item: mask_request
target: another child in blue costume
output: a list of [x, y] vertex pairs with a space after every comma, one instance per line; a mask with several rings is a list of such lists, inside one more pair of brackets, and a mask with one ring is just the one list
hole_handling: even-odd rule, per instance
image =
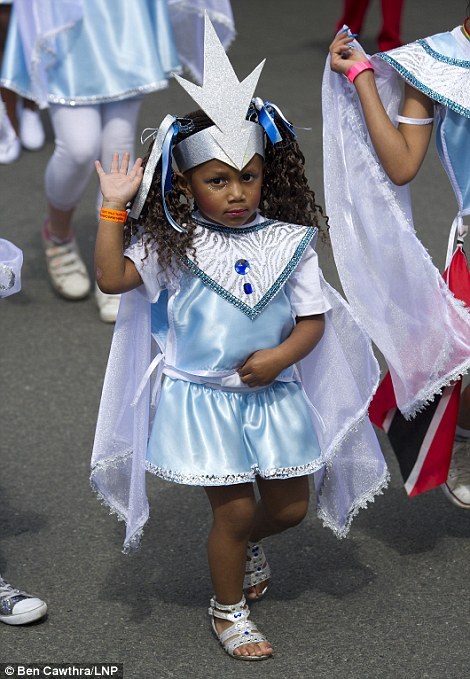
[[[143, 168], [140, 158], [129, 171], [129, 154], [120, 161], [116, 153], [109, 174], [97, 163], [103, 199], [95, 256], [97, 280], [104, 291], [123, 294], [103, 390], [92, 461], [92, 484], [111, 508], [127, 522], [126, 551], [136, 546], [148, 515], [145, 487], [145, 470], [179, 483], [204, 486], [214, 514], [207, 549], [214, 591], [209, 611], [215, 633], [230, 656], [249, 661], [271, 657], [273, 647], [248, 619], [249, 611], [243, 590], [250, 599], [260, 599], [271, 575], [259, 540], [301, 522], [309, 503], [308, 474], [315, 473], [321, 519], [340, 536], [345, 535], [355, 512], [387, 484], [387, 470], [366, 412], [378, 379], [378, 368], [367, 341], [342, 299], [323, 281], [313, 247], [320, 212], [305, 177], [302, 156], [289, 123], [275, 106], [252, 97], [262, 64], [240, 84], [210, 23], [206, 18], [204, 87], [177, 79], [203, 109], [178, 119], [168, 115], [160, 126]], [[129, 220], [125, 207], [133, 199]], [[261, 499], [255, 502], [254, 481]], [[180, 171], [171, 171], [172, 159]]]

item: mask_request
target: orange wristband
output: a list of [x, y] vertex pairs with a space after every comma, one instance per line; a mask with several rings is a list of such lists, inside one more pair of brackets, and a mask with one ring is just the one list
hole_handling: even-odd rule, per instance
[[127, 219], [127, 211], [123, 210], [119, 210], [106, 208], [101, 208], [100, 213], [100, 219], [117, 223], [125, 223]]

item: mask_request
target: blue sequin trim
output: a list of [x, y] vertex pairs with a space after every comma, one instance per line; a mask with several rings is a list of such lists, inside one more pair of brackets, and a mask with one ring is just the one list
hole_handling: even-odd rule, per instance
[[235, 228], [209, 223], [198, 219], [192, 216], [191, 220], [196, 224], [203, 227], [208, 229], [214, 231], [231, 234], [238, 234], [243, 233], [243, 234], [256, 232], [262, 229], [275, 223], [277, 220], [272, 219], [266, 220], [255, 225], [246, 227], [235, 227]]
[[183, 256], [181, 260], [193, 274], [200, 278], [204, 285], [215, 292], [241, 311], [253, 321], [263, 310], [284, 284], [300, 260], [307, 246], [317, 233], [317, 227], [308, 227], [307, 231], [297, 247], [292, 257], [277, 279], [254, 307], [250, 307], [220, 285], [203, 271], [191, 260], [187, 256]]
[[449, 64], [459, 66], [465, 68], [470, 68], [470, 61], [449, 57], [440, 53], [436, 51], [427, 43], [425, 39], [420, 39], [415, 41], [429, 54], [437, 60]]
[[375, 55], [385, 61], [393, 68], [408, 82], [416, 89], [420, 91], [431, 99], [442, 104], [446, 107], [465, 117], [470, 118], [470, 109], [467, 108], [459, 104], [430, 88], [419, 81], [414, 75], [386, 53], [379, 53]]

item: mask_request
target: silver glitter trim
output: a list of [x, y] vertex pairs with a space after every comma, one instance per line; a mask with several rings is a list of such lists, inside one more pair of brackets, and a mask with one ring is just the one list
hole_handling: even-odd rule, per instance
[[[127, 525], [127, 521], [125, 515], [109, 502], [107, 498], [101, 492], [94, 478], [95, 472], [110, 469], [118, 469], [122, 461], [127, 459], [133, 455], [132, 451], [128, 449], [128, 451], [118, 456], [101, 461], [92, 467], [90, 478], [90, 485], [92, 490], [96, 495], [99, 501], [108, 509], [109, 513]], [[143, 527], [134, 532], [130, 539], [125, 542], [122, 551], [125, 555], [134, 553], [140, 549], [143, 532]]]
[[[441, 395], [444, 389], [451, 385], [469, 372], [470, 368], [470, 357], [444, 376], [438, 381], [433, 383], [433, 387], [424, 390], [418, 394], [410, 404], [406, 404], [399, 409], [404, 418], [408, 420], [412, 419], [434, 401], [437, 395]], [[449, 354], [445, 354], [445, 358]]]
[[[168, 87], [169, 79], [159, 81], [131, 89], [111, 95], [100, 95], [81, 97], [65, 97], [47, 94], [47, 104], [53, 104], [70, 106], [91, 105], [103, 103], [103, 104], [143, 96], [150, 93], [164, 89]], [[24, 98], [33, 98], [32, 92], [23, 89], [17, 86], [17, 84], [7, 79], [2, 79], [0, 82], [1, 86], [13, 91], [20, 96]]]
[[254, 482], [257, 476], [266, 479], [283, 479], [307, 475], [315, 472], [322, 468], [325, 464], [324, 459], [321, 457], [311, 462], [302, 465], [287, 467], [274, 468], [262, 470], [254, 465], [249, 472], [242, 472], [235, 474], [212, 475], [198, 474], [187, 474], [163, 468], [156, 465], [146, 460], [146, 470], [162, 479], [176, 483], [185, 485], [202, 486], [220, 486]]
[[323, 526], [332, 530], [336, 537], [340, 539], [345, 538], [349, 532], [353, 520], [360, 510], [367, 508], [368, 504], [374, 502], [377, 495], [381, 495], [388, 486], [390, 479], [390, 475], [387, 469], [382, 478], [374, 487], [367, 491], [357, 499], [350, 509], [346, 523], [342, 529], [338, 529], [337, 524], [328, 513], [318, 507], [317, 512], [318, 517], [322, 522]]

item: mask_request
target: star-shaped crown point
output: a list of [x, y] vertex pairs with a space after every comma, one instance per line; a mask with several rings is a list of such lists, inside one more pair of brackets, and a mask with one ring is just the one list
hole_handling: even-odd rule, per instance
[[214, 138], [234, 164], [241, 169], [246, 147], [252, 131], [246, 123], [246, 116], [255, 89], [265, 62], [264, 60], [240, 83], [206, 11], [205, 14], [204, 53], [204, 73], [202, 86], [197, 85], [177, 75], [175, 77], [179, 83], [199, 106], [211, 119], [218, 129], [214, 131]]

